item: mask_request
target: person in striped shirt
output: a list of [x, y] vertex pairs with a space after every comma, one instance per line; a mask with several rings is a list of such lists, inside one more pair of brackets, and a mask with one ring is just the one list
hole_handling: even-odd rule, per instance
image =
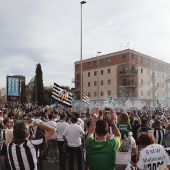
[[38, 139], [29, 140], [30, 134], [29, 128], [28, 124], [24, 121], [20, 121], [15, 124], [13, 132], [14, 138], [14, 140], [10, 143], [7, 146], [7, 158], [8, 156], [10, 166], [12, 170], [36, 170], [38, 169], [37, 164], [37, 151], [43, 144], [44, 146], [44, 142], [48, 141], [53, 135], [55, 133], [55, 129], [44, 124], [35, 123], [30, 126], [36, 126], [46, 131], [45, 135], [42, 138]]

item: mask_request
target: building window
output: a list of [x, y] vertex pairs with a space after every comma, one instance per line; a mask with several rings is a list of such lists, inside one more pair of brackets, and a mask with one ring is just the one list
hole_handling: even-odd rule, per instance
[[159, 83], [157, 83], [157, 87], [159, 87]]
[[108, 83], [109, 86], [111, 84], [111, 80], [109, 78]]
[[111, 72], [110, 68], [109, 70], [108, 68], [108, 74], [112, 73]]
[[91, 62], [88, 62], [88, 67], [92, 66], [91, 65]]
[[141, 86], [143, 83], [143, 79], [141, 79]]
[[97, 86], [97, 81], [94, 81], [94, 86]]
[[150, 85], [150, 81], [148, 81], [148, 85]]
[[89, 91], [88, 93], [88, 97], [91, 97], [91, 93]]
[[104, 96], [104, 92], [102, 90], [101, 92], [101, 96]]
[[141, 96], [143, 96], [143, 90], [141, 90]]
[[90, 82], [88, 82], [88, 87], [90, 87]]
[[104, 64], [104, 59], [101, 59], [100, 62], [100, 64]]
[[134, 54], [132, 54], [132, 60], [134, 60]]
[[77, 69], [81, 68], [80, 67], [80, 65], [77, 65]]
[[103, 85], [104, 84], [102, 79], [101, 81], [101, 85]]
[[143, 75], [143, 69], [141, 67], [141, 72]]
[[94, 92], [94, 97], [98, 96], [97, 95], [97, 92]]
[[148, 96], [150, 96], [150, 91], [148, 91]]
[[125, 59], [126, 59], [126, 54], [122, 54], [122, 58]]
[[164, 89], [164, 85], [163, 83], [163, 87]]
[[97, 65], [97, 61], [94, 61], [94, 65], [96, 66]]
[[163, 96], [164, 98], [164, 94], [163, 92]]
[[101, 75], [103, 75], [103, 70], [101, 70]]
[[98, 75], [97, 74], [97, 71], [94, 71], [94, 76]]
[[110, 57], [109, 59], [108, 57], [107, 62], [110, 63], [111, 61]]
[[111, 91], [108, 91], [108, 96], [111, 96]]
[[88, 72], [88, 77], [90, 77], [90, 72]]

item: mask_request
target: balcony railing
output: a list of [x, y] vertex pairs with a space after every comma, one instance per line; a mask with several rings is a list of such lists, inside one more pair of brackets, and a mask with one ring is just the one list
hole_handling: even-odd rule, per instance
[[152, 91], [154, 91], [158, 90], [158, 87], [156, 86], [154, 87], [152, 87]]
[[72, 79], [71, 83], [72, 81], [72, 83], [79, 82], [81, 80], [79, 79]]
[[136, 87], [138, 85], [135, 83], [130, 82], [127, 82], [119, 84], [119, 86], [128, 87]]
[[121, 70], [123, 71], [119, 71], [119, 75], [137, 75], [138, 73], [138, 71], [136, 70], [129, 70], [125, 71], [127, 70]]
[[80, 88], [75, 88], [74, 91], [80, 91]]

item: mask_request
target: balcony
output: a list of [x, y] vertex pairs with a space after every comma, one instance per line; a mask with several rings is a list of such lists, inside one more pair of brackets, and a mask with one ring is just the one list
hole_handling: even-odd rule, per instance
[[154, 74], [153, 73], [151, 77], [153, 80], [157, 80], [159, 78]]
[[138, 73], [138, 71], [136, 70], [121, 70], [123, 71], [119, 71], [119, 75], [121, 76], [128, 75], [137, 75]]
[[75, 91], [80, 91], [80, 88], [75, 88], [74, 91], [77, 92]]
[[118, 85], [121, 87], [137, 87], [137, 84], [133, 82], [131, 82], [130, 80], [126, 82], [122, 82], [121, 84]]
[[158, 87], [156, 86], [152, 88], [152, 92], [153, 90], [154, 92], [158, 90]]
[[72, 79], [71, 83], [72, 81], [72, 83], [79, 82], [81, 80], [79, 79]]

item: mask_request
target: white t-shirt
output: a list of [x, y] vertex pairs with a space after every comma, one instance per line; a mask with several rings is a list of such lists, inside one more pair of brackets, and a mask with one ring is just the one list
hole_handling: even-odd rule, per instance
[[67, 137], [68, 146], [73, 147], [79, 147], [81, 144], [81, 137], [84, 133], [85, 135], [85, 133], [81, 126], [76, 124], [70, 124], [70, 125], [66, 127], [63, 133], [63, 135], [66, 135]]
[[57, 140], [60, 141], [64, 141], [63, 137], [63, 133], [66, 127], [70, 125], [68, 123], [64, 121], [59, 121], [61, 122], [57, 122], [57, 132], [58, 132], [57, 136]]
[[[57, 130], [57, 123], [54, 121], [47, 121], [45, 124], [56, 129]], [[57, 132], [50, 138], [50, 140], [57, 139]]]
[[137, 167], [143, 170], [151, 170], [149, 169], [159, 170], [159, 165], [163, 164], [164, 162], [166, 165], [170, 165], [170, 161], [169, 157], [166, 152], [164, 148], [162, 148], [164, 147], [158, 144], [152, 144], [150, 145], [149, 145], [145, 148], [140, 151], [140, 155], [139, 160], [137, 164]]
[[128, 152], [121, 152], [119, 149], [116, 153], [116, 164], [124, 164], [124, 165], [129, 163], [131, 160], [131, 154], [132, 148], [136, 148], [136, 144], [135, 139], [131, 136], [129, 136], [130, 142], [126, 144], [128, 145], [126, 145], [128, 148]]

